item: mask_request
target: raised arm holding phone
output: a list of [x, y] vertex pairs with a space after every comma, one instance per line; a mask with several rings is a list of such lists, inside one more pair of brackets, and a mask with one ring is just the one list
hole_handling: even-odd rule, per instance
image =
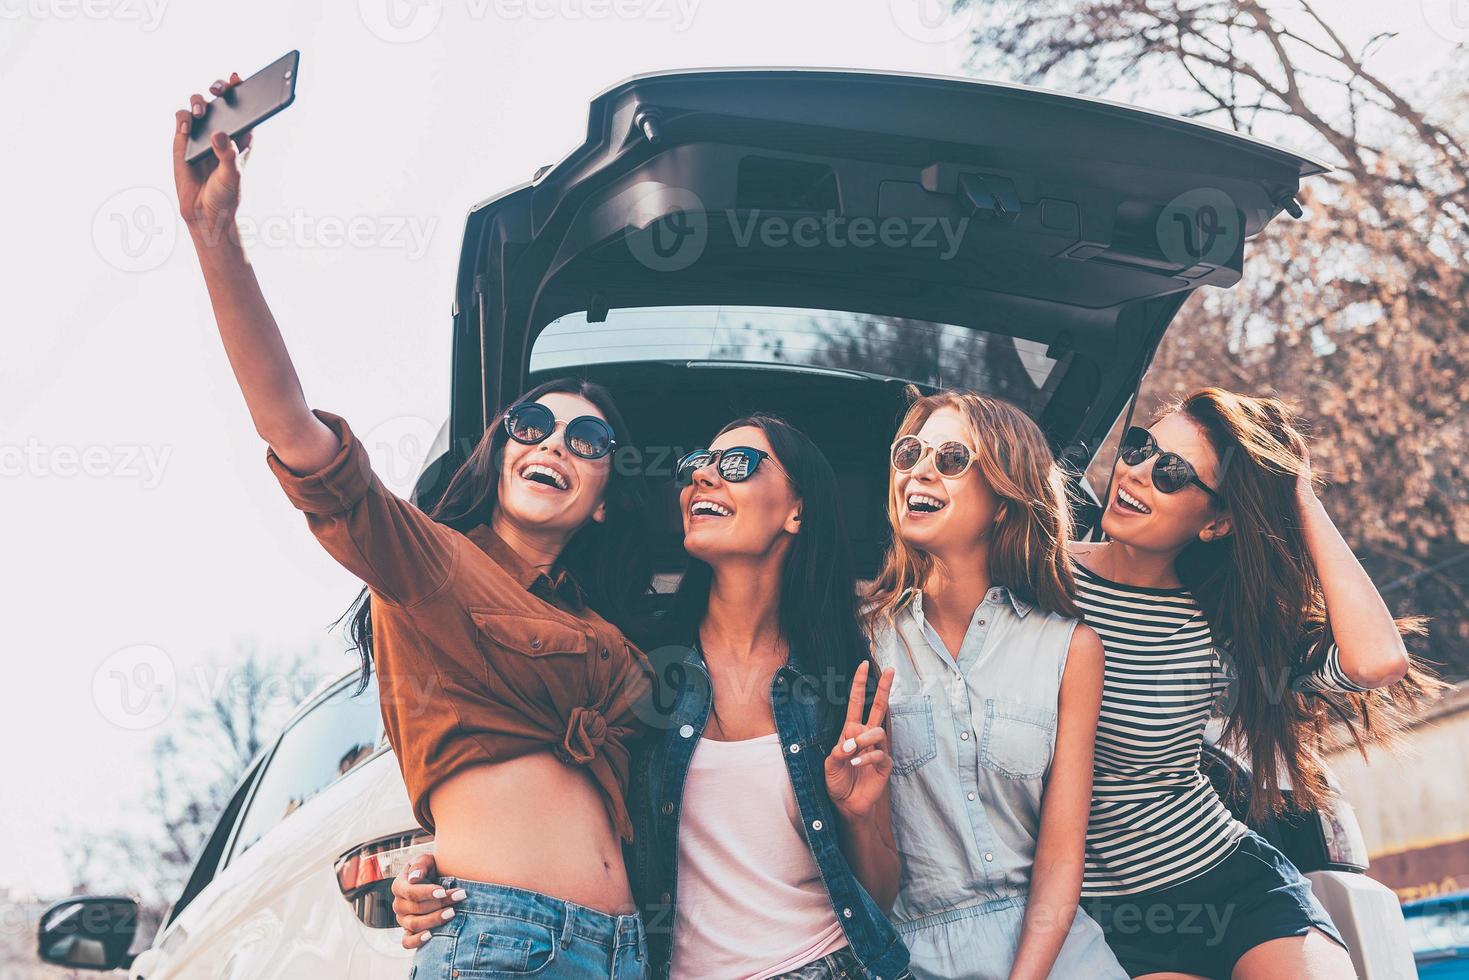
[[[341, 417], [310, 408], [278, 327], [242, 246], [235, 221], [241, 198], [241, 161], [252, 135], [209, 134], [212, 151], [191, 164], [186, 153], [195, 119], [205, 116], [204, 96], [195, 93], [175, 117], [173, 156], [179, 206], [199, 259], [223, 344], [256, 430], [268, 445], [267, 463], [324, 548], [367, 586], [353, 616], [365, 677], [376, 671], [385, 726], [420, 824], [435, 834], [442, 887], [467, 899], [437, 934], [449, 938], [418, 948], [414, 967], [419, 980], [535, 967], [542, 978], [641, 977], [647, 963], [643, 929], [634, 909], [620, 842], [632, 836], [625, 795], [647, 661], [618, 629], [622, 599], [639, 590], [636, 555], [628, 547], [641, 538], [643, 507], [637, 482], [612, 471], [610, 452], [627, 428], [607, 392], [587, 382], [565, 379], [540, 384], [495, 418], [429, 514], [391, 493], [373, 474], [364, 448]], [[210, 87], [217, 99], [242, 82], [233, 74]]]

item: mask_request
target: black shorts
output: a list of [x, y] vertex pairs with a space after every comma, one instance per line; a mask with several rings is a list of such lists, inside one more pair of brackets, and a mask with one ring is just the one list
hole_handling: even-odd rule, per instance
[[1172, 971], [1228, 980], [1236, 962], [1249, 950], [1272, 939], [1304, 935], [1314, 927], [1345, 948], [1341, 936], [1311, 891], [1309, 883], [1283, 854], [1251, 830], [1226, 858], [1202, 874], [1175, 885], [1139, 894], [1082, 898], [1081, 907], [1101, 925], [1109, 945], [1130, 977]]

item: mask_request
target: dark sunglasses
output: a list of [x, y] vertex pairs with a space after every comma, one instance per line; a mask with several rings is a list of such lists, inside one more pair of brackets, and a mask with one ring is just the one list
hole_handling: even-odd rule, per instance
[[724, 481], [732, 483], [743, 482], [754, 475], [763, 461], [770, 457], [768, 453], [749, 447], [737, 446], [719, 450], [700, 449], [689, 453], [678, 462], [675, 472], [675, 484], [681, 487], [690, 485], [697, 470], [714, 465]]
[[1127, 465], [1136, 466], [1155, 456], [1151, 477], [1153, 485], [1159, 492], [1166, 494], [1176, 493], [1191, 485], [1201, 488], [1217, 503], [1222, 503], [1222, 499], [1216, 491], [1200, 480], [1195, 469], [1189, 461], [1175, 453], [1161, 451], [1148, 429], [1134, 426], [1128, 429], [1121, 441], [1120, 456]]
[[[579, 416], [565, 423], [564, 443], [570, 451], [581, 458], [593, 460], [607, 456], [616, 445], [613, 432], [607, 422], [594, 416]], [[508, 436], [521, 444], [532, 445], [542, 442], [555, 431], [559, 423], [550, 408], [537, 402], [524, 402], [514, 406], [505, 414], [504, 423]]]
[[934, 467], [941, 476], [950, 479], [956, 479], [965, 473], [973, 461], [973, 455], [968, 446], [956, 441], [947, 441], [935, 447], [915, 435], [907, 435], [896, 440], [891, 447], [891, 464], [897, 472], [906, 473], [915, 468], [929, 451], [934, 452]]

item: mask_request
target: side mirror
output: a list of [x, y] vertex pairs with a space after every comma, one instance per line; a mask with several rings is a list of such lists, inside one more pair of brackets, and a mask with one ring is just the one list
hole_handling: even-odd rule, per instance
[[38, 930], [38, 955], [43, 962], [73, 968], [105, 971], [124, 968], [132, 962], [130, 950], [136, 936], [138, 912], [138, 904], [130, 898], [85, 896], [58, 901], [42, 914]]

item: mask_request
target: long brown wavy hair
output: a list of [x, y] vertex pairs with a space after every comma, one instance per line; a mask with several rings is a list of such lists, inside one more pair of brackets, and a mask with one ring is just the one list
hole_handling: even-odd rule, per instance
[[[1064, 479], [1044, 435], [1034, 421], [1019, 408], [1001, 399], [970, 391], [946, 390], [924, 397], [911, 385], [908, 390], [911, 403], [893, 439], [917, 433], [933, 413], [949, 407], [958, 411], [966, 423], [976, 455], [972, 464], [1002, 501], [1002, 513], [997, 520], [991, 542], [988, 571], [992, 582], [1008, 589], [1015, 596], [1039, 608], [1078, 619], [1082, 615], [1074, 599], [1075, 583], [1067, 550], [1071, 524]], [[912, 589], [923, 589], [933, 568], [934, 558], [903, 543], [898, 526], [902, 503], [890, 474], [887, 513], [892, 535], [880, 572], [872, 584], [864, 610], [864, 624], [870, 637], [884, 626], [893, 627], [898, 613], [912, 603]]]
[[[1321, 752], [1328, 745], [1355, 742], [1361, 752], [1371, 742], [1391, 741], [1414, 708], [1444, 688], [1431, 671], [1414, 658], [1404, 679], [1383, 689], [1359, 693], [1297, 693], [1290, 681], [1319, 667], [1327, 655], [1329, 637], [1323, 588], [1305, 541], [1297, 499], [1297, 481], [1310, 458], [1303, 420], [1279, 398], [1249, 397], [1213, 387], [1196, 391], [1164, 409], [1157, 418], [1180, 412], [1200, 427], [1220, 460], [1219, 492], [1233, 532], [1210, 542], [1194, 541], [1174, 561], [1178, 577], [1201, 605], [1217, 646], [1234, 662], [1236, 677], [1225, 714], [1224, 742], [1251, 761], [1249, 820], [1256, 821], [1284, 807], [1279, 785], [1283, 767], [1298, 806], [1318, 807], [1328, 792]], [[1410, 617], [1396, 620], [1403, 635], [1424, 633], [1426, 619]], [[1347, 740], [1331, 728], [1334, 719], [1342, 721]]]

